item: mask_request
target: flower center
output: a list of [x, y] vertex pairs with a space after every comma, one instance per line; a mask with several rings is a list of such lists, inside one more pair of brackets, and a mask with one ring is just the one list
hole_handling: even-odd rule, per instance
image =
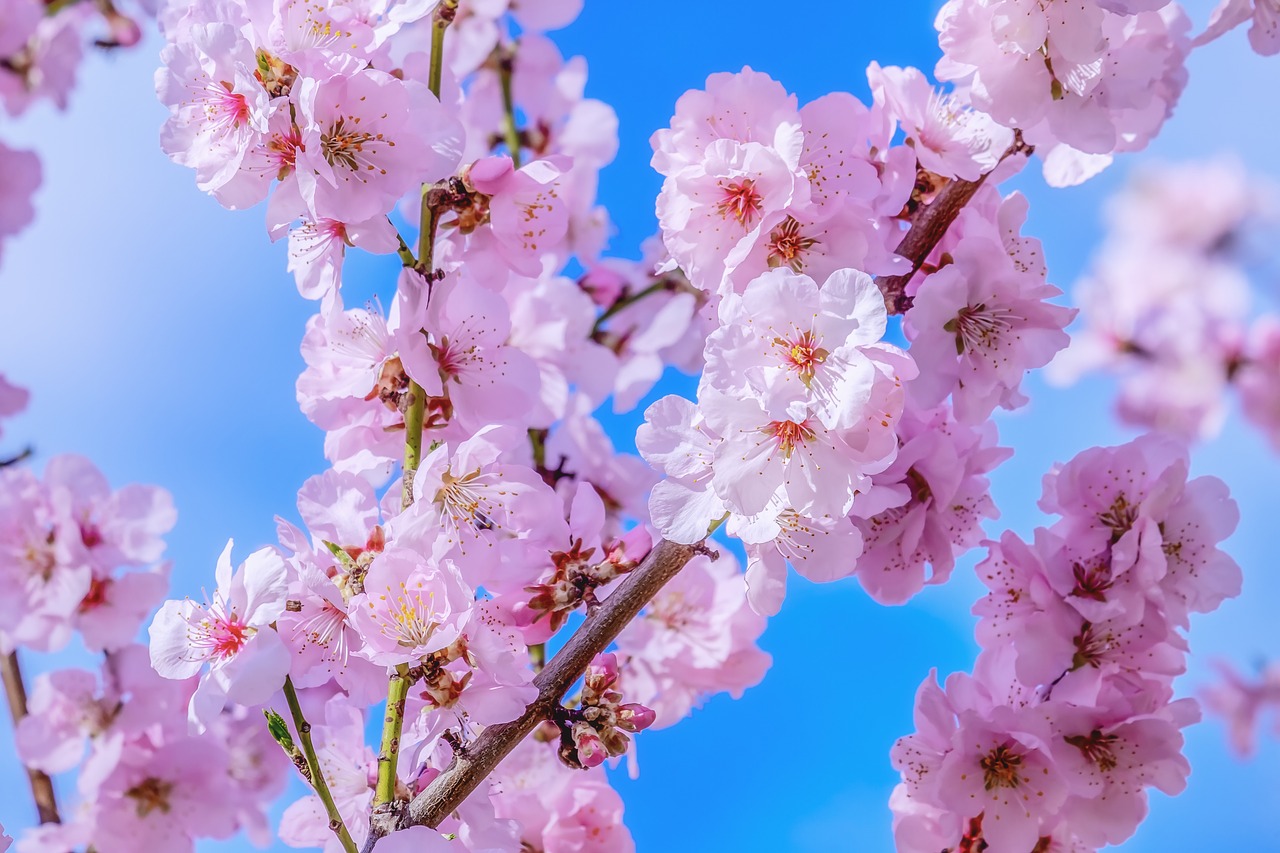
[[218, 84], [208, 87], [209, 95], [205, 100], [205, 115], [214, 126], [225, 127], [230, 126], [237, 127], [249, 122], [250, 111], [245, 95], [232, 92], [232, 84], [222, 80]]
[[944, 325], [944, 329], [956, 335], [957, 354], [963, 354], [966, 348], [970, 350], [996, 347], [1001, 335], [1011, 329], [1016, 316], [1008, 308], [996, 308], [988, 309], [984, 302], [973, 306], [966, 306], [960, 310], [957, 316]]
[[435, 616], [433, 591], [426, 592], [425, 597], [418, 588], [411, 594], [405, 584], [401, 582], [398, 594], [388, 587], [385, 594], [378, 597], [385, 609], [382, 613], [378, 613], [373, 603], [369, 605], [384, 635], [396, 641], [397, 645], [407, 648], [416, 648], [426, 644], [440, 625]]
[[807, 441], [811, 441], [817, 436], [806, 420], [803, 424], [792, 421], [773, 421], [761, 430], [776, 439], [778, 448], [785, 458], [789, 458], [797, 446], [802, 446]]
[[984, 774], [984, 788], [989, 791], [999, 788], [1016, 788], [1020, 783], [1019, 769], [1023, 761], [1023, 756], [1015, 752], [1008, 745], [1002, 745], [992, 750], [980, 760], [980, 766]]
[[125, 796], [133, 798], [137, 801], [137, 814], [139, 818], [144, 818], [154, 811], [168, 813], [170, 809], [169, 797], [174, 786], [172, 782], [163, 781], [154, 777], [149, 777], [126, 791]]
[[767, 264], [771, 268], [786, 266], [799, 274], [804, 268], [803, 254], [820, 241], [814, 238], [805, 237], [801, 232], [801, 224], [793, 217], [789, 217], [771, 232], [768, 244]]
[[751, 222], [762, 209], [762, 198], [754, 187], [754, 181], [749, 178], [727, 184], [720, 182], [723, 195], [717, 206], [717, 211], [725, 220], [731, 217], [745, 228], [749, 227]]
[[385, 175], [387, 170], [376, 167], [369, 159], [365, 147], [371, 143], [383, 143], [383, 135], [346, 127], [346, 117], [340, 117], [330, 125], [329, 131], [321, 136], [322, 154], [331, 166], [340, 166], [356, 173], [362, 170], [375, 171]]
[[796, 372], [807, 386], [815, 375], [818, 366], [824, 362], [829, 353], [820, 346], [821, 339], [811, 331], [805, 331], [787, 338], [779, 337], [774, 338], [773, 344], [780, 348], [782, 360], [785, 365]]
[[1103, 735], [1099, 730], [1095, 729], [1088, 735], [1068, 736], [1064, 738], [1067, 743], [1080, 749], [1084, 757], [1104, 772], [1112, 770], [1116, 767], [1118, 762], [1113, 749], [1113, 745], [1119, 738], [1115, 735]]
[[1078, 563], [1073, 563], [1073, 574], [1075, 582], [1075, 588], [1071, 594], [1079, 597], [1088, 598], [1098, 601], [1106, 601], [1106, 591], [1111, 587], [1113, 582], [1109, 565], [1106, 561], [1089, 566]]
[[109, 581], [95, 577], [91, 581], [90, 589], [78, 606], [79, 612], [87, 612], [106, 603], [106, 594], [109, 587]]

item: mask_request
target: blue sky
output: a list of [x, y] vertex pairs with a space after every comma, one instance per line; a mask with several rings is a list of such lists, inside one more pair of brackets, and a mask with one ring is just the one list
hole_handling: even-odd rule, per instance
[[[69, 115], [43, 109], [0, 130], [6, 141], [40, 148], [46, 171], [37, 224], [7, 248], [0, 274], [0, 370], [35, 392], [30, 412], [5, 426], [5, 447], [34, 441], [41, 460], [61, 451], [86, 453], [116, 482], [160, 483], [173, 492], [181, 515], [170, 539], [177, 595], [207, 586], [221, 544], [232, 535], [241, 554], [274, 538], [273, 514], [293, 515], [296, 487], [324, 467], [320, 435], [295, 408], [294, 382], [302, 364], [297, 345], [313, 305], [301, 299], [284, 270], [283, 246], [268, 243], [260, 210], [230, 214], [195, 189], [191, 172], [167, 162], [156, 142], [164, 112], [150, 93], [157, 43], [128, 54], [95, 58], [86, 65]], [[970, 667], [975, 651], [969, 607], [980, 593], [969, 559], [950, 583], [898, 609], [874, 605], [852, 581], [819, 587], [797, 582], [762, 641], [776, 661], [765, 683], [738, 701], [717, 697], [675, 729], [640, 736], [640, 779], [617, 778], [640, 851], [890, 851], [888, 793], [896, 779], [886, 757], [894, 738], [910, 731], [913, 690], [932, 666], [944, 673]], [[779, 78], [805, 102], [834, 89], [866, 95], [864, 70], [869, 60], [931, 68], [937, 54], [931, 1], [629, 4], [589, 0], [580, 21], [556, 36], [566, 55], [585, 54], [590, 64], [589, 94], [613, 103], [621, 118], [621, 154], [602, 177], [601, 195], [618, 225], [613, 252], [631, 257], [654, 228], [653, 200], [661, 181], [649, 168], [648, 134], [667, 123], [677, 97], [713, 72], [749, 65]], [[1275, 67], [1253, 55], [1238, 32], [1195, 55], [1190, 86], [1175, 117], [1150, 153], [1133, 157], [1084, 187], [1051, 192], [1031, 173], [1017, 181], [1034, 202], [1028, 232], [1044, 238], [1051, 279], [1068, 290], [1100, 236], [1099, 202], [1145, 157], [1181, 159], [1234, 150], [1253, 168], [1271, 174], [1280, 104]], [[1193, 624], [1191, 672], [1181, 682], [1185, 692], [1209, 679], [1208, 661], [1225, 655], [1246, 663], [1280, 651], [1271, 610], [1280, 593], [1270, 549], [1272, 495], [1280, 465], [1264, 441], [1233, 417], [1222, 437], [1195, 450], [1195, 470], [1225, 478], [1242, 504], [1243, 522], [1229, 546], [1246, 571], [1245, 595]], [[1124, 850], [1280, 850], [1270, 817], [1280, 806], [1280, 746], [1269, 744], [1248, 764], [1226, 756], [1221, 727], [1211, 722], [1190, 729], [1191, 788], [1176, 801], [1155, 796], [1152, 817]], [[1034, 504], [1045, 469], [1087, 447], [1126, 439], [1110, 414], [1111, 383], [1098, 379], [1064, 391], [1030, 379], [1031, 406], [1000, 421], [1002, 439], [1018, 452], [994, 477], [995, 497], [1005, 513], [998, 526], [1026, 534], [1041, 520]], [[24, 826], [30, 811], [5, 728], [0, 728], [0, 791], [0, 825]], [[386, 295], [394, 286], [395, 261], [365, 260], [351, 264], [354, 285]], [[629, 446], [638, 415], [609, 421], [619, 446]], [[1210, 6], [1200, 1], [1190, 11], [1202, 25]], [[239, 840], [201, 850], [252, 849]]]

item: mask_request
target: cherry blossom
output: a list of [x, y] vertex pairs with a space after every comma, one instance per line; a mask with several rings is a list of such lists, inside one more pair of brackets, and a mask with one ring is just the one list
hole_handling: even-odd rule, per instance
[[215, 573], [218, 585], [212, 600], [200, 605], [189, 599], [166, 601], [149, 628], [152, 665], [165, 678], [184, 679], [200, 673], [206, 664], [210, 665], [190, 703], [192, 724], [205, 727], [229, 700], [249, 706], [265, 702], [279, 687], [289, 669], [289, 653], [272, 625], [285, 610], [287, 575], [285, 563], [273, 549], [256, 550], [232, 573], [230, 539], [218, 560]]

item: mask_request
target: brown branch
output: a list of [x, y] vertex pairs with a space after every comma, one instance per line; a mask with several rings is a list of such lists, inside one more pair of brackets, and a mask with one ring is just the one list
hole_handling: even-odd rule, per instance
[[[15, 732], [20, 721], [28, 715], [27, 698], [16, 650], [6, 655], [0, 656], [0, 675], [2, 675]], [[54, 790], [51, 778], [44, 772], [28, 767], [27, 772], [40, 823], [61, 823]]]
[[[539, 696], [516, 721], [487, 727], [464, 753], [456, 755], [451, 765], [411, 802], [399, 821], [399, 828], [417, 825], [437, 826], [463, 802], [489, 775], [506, 756], [542, 721], [550, 718], [567, 691], [583, 674], [594, 657], [605, 650], [625, 627], [668, 581], [672, 579], [697, 553], [707, 553], [705, 546], [676, 544], [665, 540], [657, 545], [642, 562], [588, 618], [534, 680]], [[364, 849], [371, 850], [377, 839], [372, 836]]]
[[[985, 182], [991, 172], [987, 172], [974, 181], [952, 180], [935, 197], [933, 201], [921, 209], [912, 220], [911, 226], [894, 252], [912, 263], [911, 273], [893, 276], [878, 276], [875, 281], [882, 293], [889, 314], [903, 314], [911, 307], [911, 298], [905, 294], [905, 287], [945, 235], [950, 226]], [[1029, 155], [1033, 149], [1024, 142], [1019, 131], [1015, 131], [1014, 143], [1002, 154], [997, 166], [1008, 158], [1020, 153]]]

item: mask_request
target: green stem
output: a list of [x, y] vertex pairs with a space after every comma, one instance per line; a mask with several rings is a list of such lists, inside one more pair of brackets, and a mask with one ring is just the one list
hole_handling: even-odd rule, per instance
[[403, 728], [405, 704], [410, 683], [407, 666], [402, 664], [390, 677], [378, 763], [378, 775], [373, 806], [394, 802], [397, 776], [397, 768], [400, 740]]
[[417, 267], [417, 261], [409, 247], [401, 235], [397, 232], [398, 244], [397, 252], [402, 262], [402, 266], [413, 268]]
[[541, 672], [545, 665], [546, 655], [546, 647], [545, 643], [539, 643], [528, 647], [528, 651], [532, 666], [535, 672]]
[[299, 703], [296, 691], [290, 678], [286, 676], [283, 690], [301, 743], [309, 772], [311, 784], [324, 805], [329, 821], [329, 826], [337, 836], [346, 853], [357, 853], [356, 845], [344, 823], [327, 785], [311, 737], [311, 726], [306, 720]]
[[349, 572], [358, 568], [356, 564], [349, 553], [339, 545], [326, 540], [322, 542], [326, 547], [343, 566]]
[[[422, 436], [425, 413], [426, 396], [421, 386], [411, 379], [408, 387], [409, 405], [405, 412], [405, 446], [403, 462], [402, 508], [406, 509], [413, 504], [413, 480], [420, 463], [422, 454]], [[442, 0], [434, 14], [431, 39], [431, 57], [428, 80], [429, 89], [438, 99], [441, 93], [444, 38], [445, 31], [452, 22], [458, 7], [458, 0]], [[430, 202], [431, 185], [424, 184], [421, 189], [421, 219], [418, 243], [418, 260], [412, 265], [430, 281], [434, 279], [433, 256], [437, 224], [436, 212]], [[403, 261], [407, 262], [412, 255], [405, 246], [400, 253]]]
[[505, 141], [515, 168], [521, 168], [521, 153], [522, 149], [519, 132], [516, 121], [513, 92], [513, 52], [503, 51], [497, 62], [504, 110], [503, 127]]

